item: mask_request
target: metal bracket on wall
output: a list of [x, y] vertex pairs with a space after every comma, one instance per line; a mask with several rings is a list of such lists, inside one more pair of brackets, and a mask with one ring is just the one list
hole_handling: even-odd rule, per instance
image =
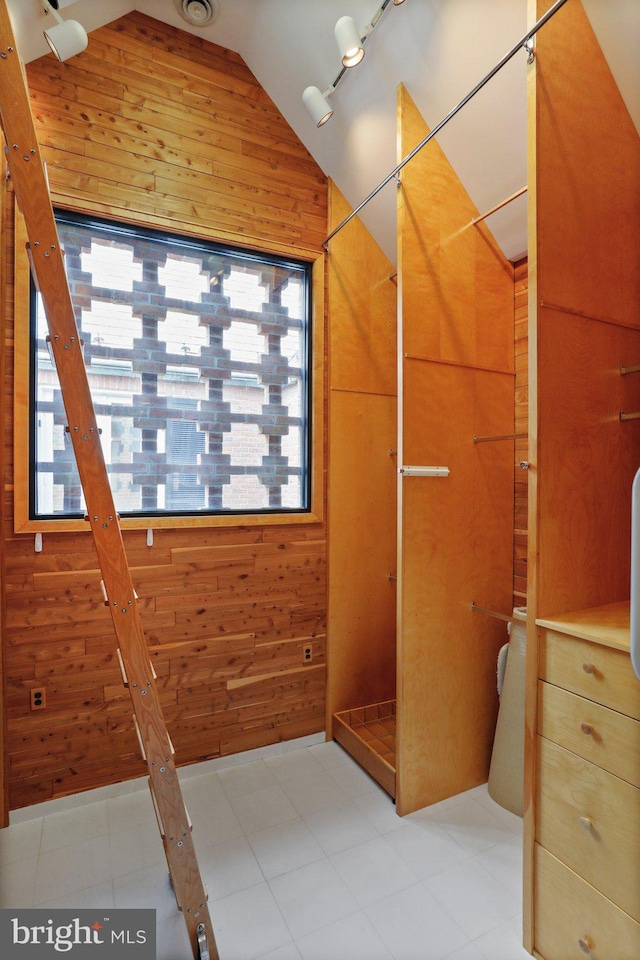
[[414, 466], [406, 465], [399, 468], [398, 472], [404, 476], [421, 477], [444, 477], [449, 476], [450, 471], [448, 467], [442, 466]]
[[527, 54], [527, 63], [532, 64], [535, 59], [535, 49], [534, 42], [532, 36], [525, 41], [523, 48]]

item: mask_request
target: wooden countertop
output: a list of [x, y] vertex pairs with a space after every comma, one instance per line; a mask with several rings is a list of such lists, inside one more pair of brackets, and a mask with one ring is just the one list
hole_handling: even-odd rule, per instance
[[588, 608], [563, 614], [556, 617], [535, 620], [537, 625], [621, 650], [630, 653], [629, 602], [625, 601], [597, 607]]

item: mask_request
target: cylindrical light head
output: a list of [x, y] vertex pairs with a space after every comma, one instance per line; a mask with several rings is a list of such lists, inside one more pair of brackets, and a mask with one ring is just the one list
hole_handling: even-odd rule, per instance
[[43, 32], [52, 51], [60, 61], [64, 61], [86, 49], [88, 42], [87, 33], [80, 23], [74, 20], [66, 20], [56, 24]]
[[305, 106], [314, 121], [318, 127], [322, 126], [333, 114], [333, 110], [325, 97], [318, 87], [314, 86], [309, 86], [304, 90], [302, 98]]
[[337, 22], [335, 26], [335, 35], [343, 66], [350, 67], [357, 65], [364, 58], [365, 50], [354, 20], [348, 16], [343, 16]]

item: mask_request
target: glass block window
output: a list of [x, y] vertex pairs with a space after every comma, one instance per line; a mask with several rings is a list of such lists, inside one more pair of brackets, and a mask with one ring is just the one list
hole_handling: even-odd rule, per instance
[[[308, 263], [280, 259], [66, 213], [56, 215], [77, 322], [84, 345], [84, 358], [116, 506], [121, 516], [182, 515], [302, 511], [309, 510], [310, 270]], [[57, 377], [47, 346], [47, 324], [40, 299], [35, 290], [32, 298], [31, 515], [35, 519], [84, 516], [84, 504]]]

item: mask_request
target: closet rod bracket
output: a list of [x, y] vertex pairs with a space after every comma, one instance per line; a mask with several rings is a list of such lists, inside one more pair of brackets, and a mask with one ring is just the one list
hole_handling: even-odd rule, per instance
[[398, 468], [398, 473], [405, 476], [424, 477], [444, 477], [449, 476], [450, 471], [448, 467], [444, 466], [412, 466], [406, 465]]
[[523, 48], [527, 54], [527, 63], [532, 64], [535, 59], [535, 49], [533, 37], [529, 37], [523, 45]]

